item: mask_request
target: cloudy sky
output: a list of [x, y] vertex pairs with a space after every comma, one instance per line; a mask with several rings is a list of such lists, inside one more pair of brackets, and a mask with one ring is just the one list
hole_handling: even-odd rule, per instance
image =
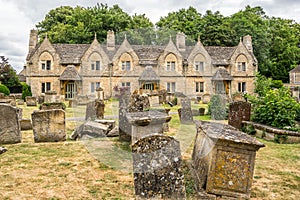
[[69, 6], [74, 6], [78, 5], [87, 7], [96, 5], [96, 3], [106, 3], [110, 6], [117, 4], [126, 12], [131, 15], [135, 13], [140, 14], [145, 14], [155, 24], [161, 16], [166, 16], [169, 12], [176, 11], [182, 8], [187, 8], [191, 6], [195, 7], [200, 13], [205, 13], [206, 10], [219, 11], [224, 15], [228, 16], [245, 8], [246, 5], [255, 6], [261, 6], [268, 16], [272, 16], [295, 20], [296, 22], [300, 23], [300, 0], [183, 0], [113, 0], [104, 0], [100, 1], [94, 0], [53, 0], [49, 1], [39, 0], [0, 0], [0, 20], [1, 24], [0, 39], [0, 55], [3, 55], [9, 59], [9, 63], [19, 72], [23, 67], [28, 49], [29, 31], [34, 28], [37, 23], [43, 20], [45, 16], [50, 10], [60, 6], [71, 5]]

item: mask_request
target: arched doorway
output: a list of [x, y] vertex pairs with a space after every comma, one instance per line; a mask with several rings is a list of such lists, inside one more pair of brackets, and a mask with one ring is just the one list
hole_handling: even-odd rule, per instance
[[77, 86], [75, 82], [76, 81], [71, 81], [67, 82], [65, 89], [65, 99], [74, 99], [76, 97], [77, 91]]

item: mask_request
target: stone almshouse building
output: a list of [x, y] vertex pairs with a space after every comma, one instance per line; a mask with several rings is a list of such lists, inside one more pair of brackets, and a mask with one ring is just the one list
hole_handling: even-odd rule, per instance
[[256, 59], [253, 53], [251, 36], [244, 36], [243, 40], [235, 47], [230, 47], [210, 46], [204, 47], [200, 40], [193, 46], [187, 46], [185, 43], [185, 35], [179, 32], [176, 37], [176, 45], [170, 40], [166, 46], [160, 46], [132, 45], [125, 39], [121, 45], [116, 45], [114, 32], [108, 31], [106, 44], [100, 44], [95, 37], [94, 41], [90, 44], [52, 44], [46, 37], [43, 42], [39, 44], [36, 30], [30, 30], [29, 52], [27, 58], [27, 63], [22, 73], [26, 77], [26, 81], [31, 87], [34, 96], [38, 96], [49, 90], [55, 91], [67, 100], [75, 98], [77, 96], [96, 96], [96, 88], [100, 86], [104, 89], [106, 98], [114, 95], [115, 89], [122, 87], [129, 87], [131, 91], [137, 90], [144, 93], [154, 93], [162, 89], [166, 89], [170, 92], [180, 92], [190, 97], [199, 97], [220, 93], [230, 96], [238, 92], [245, 92], [252, 93], [254, 88], [254, 78], [258, 68]]

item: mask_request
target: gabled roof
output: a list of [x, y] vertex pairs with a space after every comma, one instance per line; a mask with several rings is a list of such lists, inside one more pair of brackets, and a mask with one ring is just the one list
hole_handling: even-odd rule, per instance
[[224, 67], [219, 67], [214, 75], [213, 74], [212, 80], [215, 81], [231, 80], [233, 80], [233, 78], [229, 73]]
[[90, 46], [90, 44], [53, 44], [53, 46], [59, 55], [61, 59], [60, 63], [63, 64], [77, 64], [81, 63], [81, 58], [85, 52]]
[[139, 78], [139, 81], [157, 81], [161, 79], [159, 77], [153, 69], [152, 66], [146, 66], [145, 70], [142, 72]]
[[76, 81], [77, 80], [81, 80], [81, 78], [76, 69], [74, 65], [70, 65], [66, 67], [66, 68], [59, 78], [59, 80], [72, 80]]
[[134, 45], [132, 47], [139, 58], [139, 64], [144, 65], [157, 65], [157, 61], [159, 57], [163, 52], [164, 51], [164, 47], [160, 46], [141, 45], [140, 45]]
[[217, 65], [230, 65], [229, 60], [231, 57], [231, 56], [236, 48], [237, 47], [229, 47], [211, 46], [204, 47], [212, 58], [212, 64]]
[[288, 73], [291, 73], [300, 72], [300, 65], [297, 66]]

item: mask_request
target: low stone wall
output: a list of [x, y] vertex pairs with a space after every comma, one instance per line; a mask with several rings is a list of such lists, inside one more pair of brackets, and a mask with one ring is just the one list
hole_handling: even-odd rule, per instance
[[263, 138], [267, 140], [277, 141], [280, 143], [300, 143], [300, 132], [293, 131], [281, 129], [258, 123], [249, 121], [242, 121], [243, 126], [244, 128], [248, 128], [252, 125], [256, 132], [254, 135], [258, 137]]

